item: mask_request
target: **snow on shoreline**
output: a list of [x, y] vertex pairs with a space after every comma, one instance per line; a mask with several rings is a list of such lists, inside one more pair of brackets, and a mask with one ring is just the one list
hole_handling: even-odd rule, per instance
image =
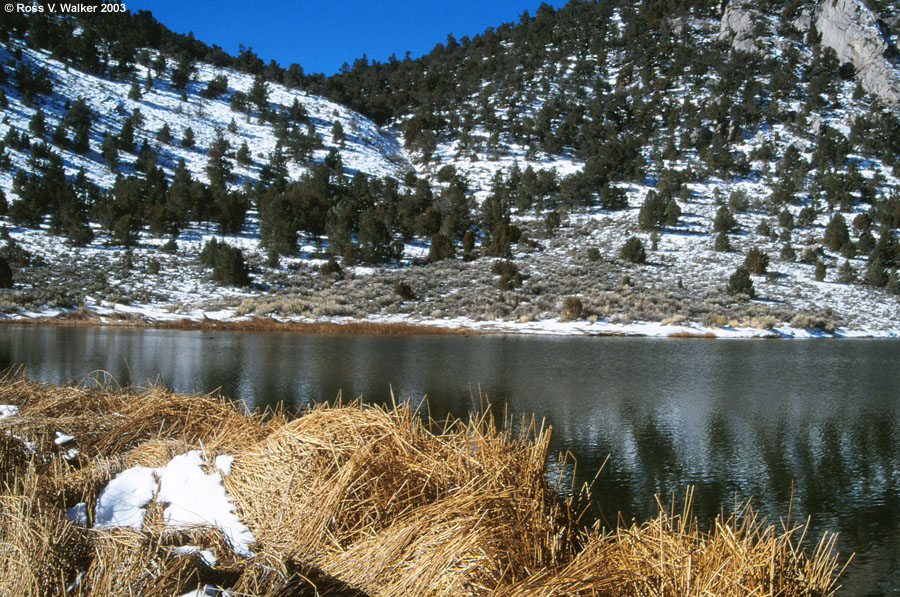
[[[813, 338], [900, 338], [900, 328], [876, 329], [837, 328], [832, 332], [822, 330], [797, 328], [785, 323], [768, 328], [740, 327], [713, 327], [690, 323], [670, 324], [640, 321], [628, 323], [616, 323], [600, 320], [564, 320], [548, 318], [525, 322], [512, 320], [477, 320], [465, 317], [423, 318], [403, 315], [355, 317], [314, 317], [237, 316], [232, 308], [210, 311], [198, 309], [187, 312], [173, 312], [160, 306], [111, 304], [106, 302], [89, 307], [89, 311], [97, 316], [96, 321], [85, 320], [87, 324], [116, 326], [125, 321], [137, 319], [152, 328], [154, 324], [184, 321], [212, 326], [258, 322], [271, 322], [277, 326], [329, 324], [338, 325], [367, 324], [435, 328], [492, 334], [563, 336], [612, 336], [666, 338], [721, 338], [725, 339], [776, 338], [808, 339]], [[71, 312], [62, 310], [48, 310], [39, 312], [24, 312], [0, 317], [0, 322], [14, 323], [38, 320], [50, 324], [57, 318]]]

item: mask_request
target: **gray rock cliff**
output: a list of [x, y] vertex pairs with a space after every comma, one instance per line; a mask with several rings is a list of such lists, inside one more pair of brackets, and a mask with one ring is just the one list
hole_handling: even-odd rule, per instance
[[730, 40], [733, 49], [744, 52], [763, 53], [763, 44], [755, 33], [755, 25], [762, 17], [761, 13], [740, 0], [731, 0], [724, 9], [720, 26], [720, 39]]
[[900, 69], [888, 58], [896, 53], [896, 49], [883, 34], [883, 29], [874, 15], [858, 0], [824, 0], [819, 7], [815, 21], [815, 26], [821, 36], [821, 45], [833, 48], [841, 62], [850, 62], [855, 67], [859, 81], [867, 92], [878, 98], [884, 103], [895, 108], [900, 107]]

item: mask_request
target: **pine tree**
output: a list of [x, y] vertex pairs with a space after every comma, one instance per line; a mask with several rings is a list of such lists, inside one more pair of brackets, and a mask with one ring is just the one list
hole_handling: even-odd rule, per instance
[[346, 146], [346, 139], [344, 131], [340, 121], [335, 120], [332, 127], [332, 136], [333, 142], [337, 144], [342, 149]]
[[188, 53], [183, 53], [179, 59], [177, 64], [171, 75], [171, 79], [173, 87], [178, 90], [184, 90], [187, 84], [191, 79], [196, 70], [193, 60]]
[[268, 107], [268, 95], [269, 93], [267, 84], [261, 76], [257, 76], [247, 96], [248, 100], [256, 106], [260, 114], [260, 120], [263, 116], [267, 111]]
[[240, 248], [232, 247], [226, 243], [213, 238], [205, 243], [199, 256], [201, 263], [213, 269], [212, 276], [215, 281], [225, 285], [244, 286], [250, 284], [249, 269], [245, 262], [243, 254]]
[[181, 142], [181, 146], [185, 148], [190, 149], [195, 146], [195, 138], [193, 129], [190, 127], [186, 127], [183, 133], [183, 137]]
[[246, 166], [252, 164], [252, 158], [250, 150], [248, 145], [246, 141], [244, 141], [236, 153], [236, 161], [240, 164]]
[[163, 125], [157, 133], [156, 138], [160, 143], [167, 144], [171, 143], [173, 139], [173, 136], [168, 125], [168, 123], [164, 123]]
[[61, 124], [73, 131], [72, 146], [73, 150], [79, 153], [85, 153], [89, 148], [89, 135], [92, 117], [92, 110], [85, 99], [80, 97], [73, 102], [64, 116]]
[[117, 138], [117, 145], [118, 149], [127, 152], [133, 151], [135, 142], [134, 137], [134, 124], [131, 117], [125, 119]]
[[46, 122], [44, 113], [42, 109], [38, 107], [29, 122], [29, 130], [33, 136], [39, 139], [42, 138], [46, 131]]

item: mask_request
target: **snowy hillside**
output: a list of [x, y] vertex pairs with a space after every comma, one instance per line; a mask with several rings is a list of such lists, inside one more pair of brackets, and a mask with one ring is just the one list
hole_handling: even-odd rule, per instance
[[[155, 79], [150, 89], [142, 89], [140, 100], [129, 99], [130, 81], [109, 79], [74, 70], [51, 58], [48, 52], [13, 43], [22, 50], [24, 63], [34, 68], [45, 67], [53, 85], [53, 94], [44, 98], [41, 107], [47, 115], [47, 130], [54, 130], [60, 123], [66, 104], [77, 98], [84, 98], [98, 117], [92, 129], [89, 152], [83, 155], [63, 150], [67, 175], [74, 176], [79, 168], [83, 168], [90, 179], [102, 188], [110, 187], [116, 177], [104, 164], [100, 156], [103, 130], [118, 131], [124, 119], [138, 109], [143, 116], [143, 125], [134, 136], [146, 139], [160, 151], [160, 164], [171, 176], [178, 159], [184, 159], [190, 171], [205, 180], [206, 157], [203, 150], [209, 146], [218, 133], [222, 133], [235, 150], [243, 142], [247, 142], [255, 163], [246, 167], [236, 165], [237, 187], [246, 179], [257, 182], [260, 163], [264, 163], [277, 144], [270, 124], [233, 112], [229, 106], [229, 97], [236, 91], [247, 93], [253, 84], [254, 76], [199, 63], [195, 78], [187, 86], [184, 100], [166, 79]], [[289, 108], [296, 98], [307, 112], [326, 148], [316, 150], [315, 157], [320, 162], [334, 144], [331, 131], [335, 121], [340, 122], [347, 133], [346, 147], [341, 152], [345, 168], [351, 173], [357, 170], [377, 176], [401, 177], [410, 168], [395, 137], [383, 133], [368, 119], [329, 100], [271, 84], [268, 100], [274, 106]], [[10, 127], [26, 132], [37, 107], [24, 105], [17, 96], [9, 94], [9, 107], [4, 111], [7, 121], [0, 125], [0, 135], [6, 135]], [[195, 136], [195, 149], [187, 150], [177, 143], [161, 144], [154, 137], [166, 123], [177, 141], [183, 138], [185, 129], [191, 127]], [[206, 99], [199, 94], [213, 78], [222, 75], [228, 79], [228, 91], [217, 99]], [[14, 168], [27, 168], [25, 154], [13, 152], [13, 168], [0, 173], [0, 184], [7, 193], [11, 191]], [[137, 63], [134, 78], [144, 82], [150, 69]], [[121, 159], [124, 173], [134, 163], [135, 155], [122, 154]], [[0, 60], [8, 64], [13, 59], [8, 49], [0, 49]], [[305, 168], [290, 163], [290, 176], [295, 179]], [[235, 133], [228, 129], [232, 119], [237, 127]]]
[[[725, 14], [699, 7], [662, 21], [624, 3], [586, 3], [548, 12], [414, 61], [385, 65], [364, 63], [323, 83], [310, 78], [306, 91], [244, 72], [197, 62], [182, 90], [175, 82], [179, 58], [144, 48], [125, 77], [111, 58], [106, 73], [88, 73], [15, 35], [0, 50], [6, 106], [0, 131], [8, 164], [0, 169], [0, 185], [9, 206], [3, 252], [13, 271], [13, 288], [0, 291], [0, 308], [11, 317], [95, 312], [106, 318], [256, 317], [302, 320], [360, 318], [529, 332], [753, 335], [900, 334], [897, 232], [900, 213], [900, 161], [895, 160], [897, 107], [885, 106], [809, 32], [814, 8], [757, 9], [748, 2], [734, 3]], [[77, 207], [48, 207], [28, 220], [25, 183], [52, 171], [54, 152], [61, 158]], [[201, 251], [213, 237], [240, 249], [250, 282], [225, 282]], [[76, 148], [73, 106], [80, 97], [91, 111], [87, 148]], [[53, 89], [30, 98], [22, 81], [43, 70]], [[195, 182], [177, 203], [180, 159]], [[372, 113], [372, 119], [316, 92], [326, 93]], [[630, 238], [640, 239], [640, 256], [622, 251]], [[660, 28], [651, 38], [638, 22]], [[121, 140], [133, 124], [133, 144]], [[290, 154], [292, 141], [309, 149]]]

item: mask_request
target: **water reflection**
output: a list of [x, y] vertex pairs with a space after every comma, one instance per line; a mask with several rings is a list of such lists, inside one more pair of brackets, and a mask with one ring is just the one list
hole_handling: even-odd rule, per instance
[[553, 451], [571, 451], [577, 458], [577, 483], [592, 479], [607, 456], [611, 456], [594, 489], [601, 508], [609, 520], [620, 510], [628, 520], [654, 514], [654, 494], [682, 495], [686, 485], [695, 484], [697, 509], [702, 518], [712, 519], [722, 506], [752, 497], [757, 509], [776, 521], [787, 513], [792, 497], [794, 521], [813, 516], [814, 536], [827, 529], [841, 532], [840, 550], [858, 554], [844, 582], [849, 595], [900, 590], [897, 555], [900, 550], [900, 427], [897, 422], [900, 405], [900, 343], [889, 341], [689, 341], [638, 339], [482, 337], [340, 337], [269, 334], [113, 330], [0, 326], [0, 367], [24, 363], [33, 377], [47, 381], [78, 380], [93, 370], [107, 371], [122, 381], [144, 382], [161, 376], [164, 385], [190, 393], [220, 390], [254, 408], [264, 408], [282, 400], [299, 408], [312, 401], [359, 397], [372, 402], [390, 402], [390, 392], [419, 401], [426, 395], [432, 416], [467, 415], [479, 390], [489, 396], [496, 409], [517, 416], [534, 414], [553, 426]]

